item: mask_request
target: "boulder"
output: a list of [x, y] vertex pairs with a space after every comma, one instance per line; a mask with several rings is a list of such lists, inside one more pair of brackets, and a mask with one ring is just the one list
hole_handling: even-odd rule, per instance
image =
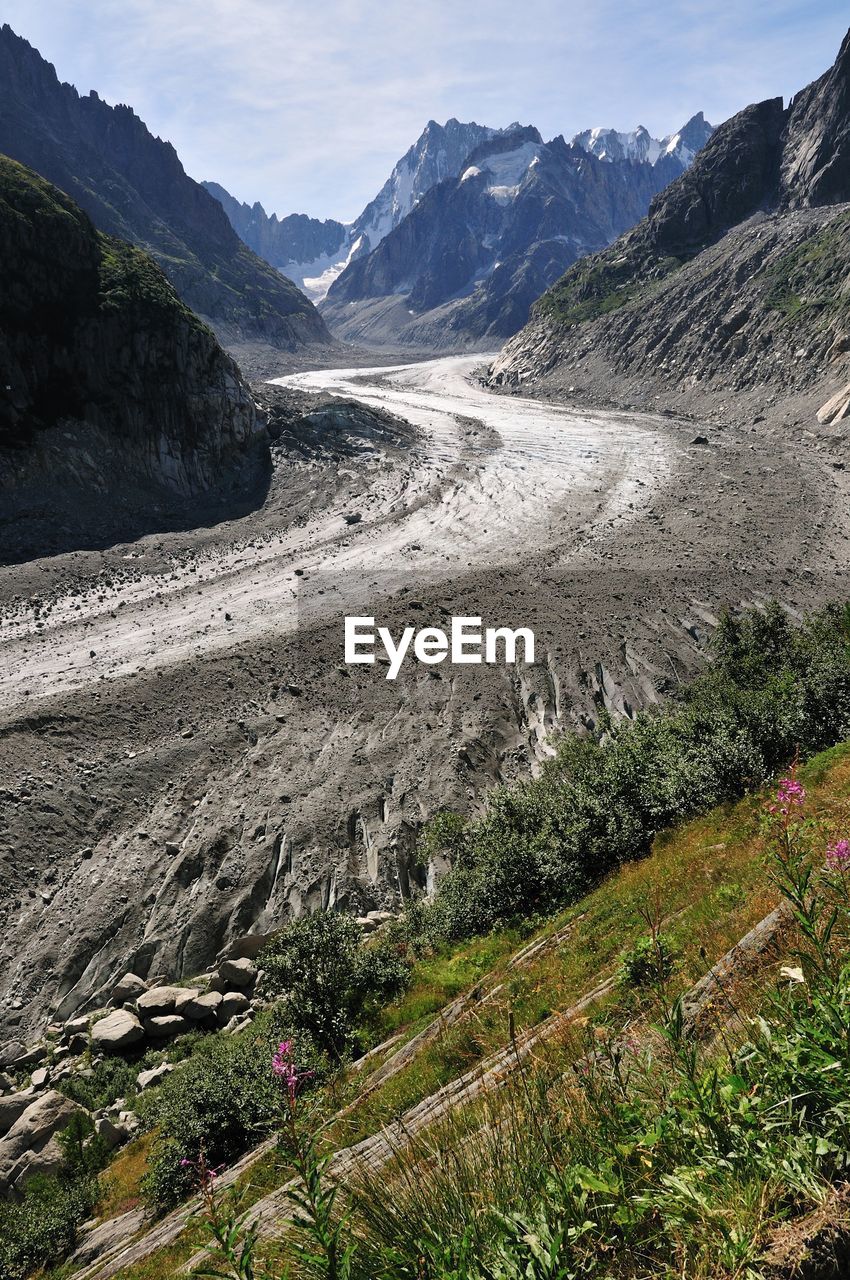
[[181, 988], [181, 994], [175, 999], [174, 1012], [182, 1015], [185, 1006], [194, 1000], [202, 994], [201, 989], [196, 987], [190, 988]]
[[265, 933], [244, 935], [231, 942], [220, 956], [221, 960], [246, 958], [253, 961], [273, 935], [269, 933]]
[[4, 1074], [0, 1073], [0, 1093], [5, 1093], [14, 1091], [14, 1086], [10, 1077]]
[[5, 1135], [32, 1102], [34, 1097], [29, 1093], [13, 1093], [0, 1099], [0, 1136]]
[[64, 1039], [69, 1040], [76, 1035], [87, 1033], [89, 1025], [89, 1016], [80, 1016], [64, 1023], [62, 1033]]
[[93, 1024], [91, 1032], [92, 1047], [105, 1053], [119, 1053], [144, 1039], [144, 1029], [138, 1017], [132, 1011], [116, 1010]]
[[13, 1067], [17, 1060], [25, 1051], [24, 1045], [18, 1041], [10, 1041], [5, 1043], [0, 1051], [0, 1065], [4, 1070]]
[[31, 1067], [35, 1067], [45, 1060], [47, 1053], [47, 1049], [45, 1045], [42, 1044], [30, 1047], [20, 1054], [12, 1064], [13, 1068], [17, 1070], [21, 1070]]
[[191, 1000], [183, 1006], [183, 1016], [195, 1022], [208, 1022], [216, 1018], [217, 1010], [223, 998], [220, 992], [210, 991]]
[[111, 998], [112, 1004], [121, 1005], [126, 1002], [135, 1000], [147, 990], [148, 985], [146, 981], [134, 973], [126, 973], [116, 984], [112, 991]]
[[223, 1026], [234, 1016], [243, 1014], [249, 1007], [249, 1000], [242, 992], [228, 992], [223, 995], [216, 1011], [217, 1018], [219, 1025]]
[[50, 1072], [48, 1068], [44, 1067], [39, 1067], [31, 1075], [31, 1083], [34, 1089], [38, 1091], [46, 1087], [50, 1079]]
[[144, 1020], [144, 1029], [147, 1035], [154, 1039], [170, 1038], [187, 1032], [190, 1028], [190, 1024], [185, 1017], [173, 1013], [154, 1016]]
[[21, 1185], [37, 1172], [49, 1172], [56, 1167], [57, 1157], [61, 1162], [61, 1153], [53, 1136], [65, 1128], [74, 1114], [83, 1110], [79, 1105], [55, 1090], [51, 1090], [32, 1099], [0, 1143], [0, 1193], [15, 1187], [20, 1181]]
[[849, 383], [828, 400], [817, 413], [818, 422], [828, 425], [835, 424], [850, 417], [850, 383]]
[[172, 1063], [163, 1062], [159, 1066], [146, 1070], [140, 1071], [137, 1076], [137, 1088], [140, 1093], [151, 1087], [159, 1083], [169, 1074], [175, 1069]]
[[162, 985], [151, 988], [139, 996], [136, 1003], [139, 1014], [146, 1019], [174, 1013], [176, 1000], [182, 996], [184, 989], [179, 987]]
[[240, 990], [252, 987], [256, 981], [257, 969], [250, 959], [245, 958], [223, 960], [218, 967], [218, 976], [225, 982], [230, 990]]
[[123, 1125], [115, 1123], [105, 1116], [98, 1119], [95, 1123], [95, 1134], [103, 1140], [110, 1151], [126, 1142], [129, 1136], [129, 1132]]

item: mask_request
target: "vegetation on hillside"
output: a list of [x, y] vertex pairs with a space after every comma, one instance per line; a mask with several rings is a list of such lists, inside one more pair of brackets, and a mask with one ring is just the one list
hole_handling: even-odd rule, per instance
[[483, 815], [464, 823], [454, 815], [438, 817], [425, 842], [449, 851], [454, 865], [425, 914], [424, 928], [436, 936], [462, 939], [517, 916], [552, 911], [557, 905], [574, 900], [613, 868], [647, 853], [657, 832], [758, 786], [796, 755], [804, 758], [850, 735], [850, 611], [841, 607], [827, 608], [797, 629], [776, 605], [736, 617], [724, 616], [714, 636], [712, 667], [663, 709], [639, 714], [632, 722], [605, 724], [598, 738], [569, 733], [562, 738], [556, 758], [535, 779], [492, 791]]
[[684, 1005], [670, 996], [668, 964], [660, 962], [653, 977], [654, 1017], [627, 1030], [589, 1029], [580, 1058], [556, 1054], [521, 1069], [509, 1087], [399, 1150], [390, 1167], [354, 1180], [342, 1206], [301, 1105], [292, 1044], [281, 1045], [269, 1068], [282, 1086], [283, 1139], [299, 1178], [291, 1194], [292, 1222], [282, 1249], [286, 1266], [258, 1265], [256, 1231], [231, 1197], [220, 1198], [207, 1168], [200, 1169], [212, 1265], [198, 1273], [240, 1280], [321, 1277], [337, 1280], [568, 1280], [596, 1276], [609, 1279], [760, 1277], [772, 1230], [786, 1219], [827, 1203], [834, 1185], [845, 1179], [850, 1138], [850, 963], [850, 840], [813, 822], [806, 816], [806, 789], [793, 772], [781, 784], [763, 819], [770, 873], [796, 927], [796, 947], [755, 1019], [740, 1006], [731, 983], [710, 1043], [702, 1048], [688, 1029]]
[[784, 254], [763, 273], [767, 292], [765, 304], [768, 309], [782, 312], [790, 319], [797, 320], [833, 322], [837, 317], [850, 315], [850, 292], [847, 288], [847, 277], [850, 270], [850, 213], [843, 212], [802, 243]]

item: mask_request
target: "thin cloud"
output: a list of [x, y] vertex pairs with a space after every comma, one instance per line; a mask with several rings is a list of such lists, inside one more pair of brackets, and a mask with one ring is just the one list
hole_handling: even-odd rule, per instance
[[5, 0], [4, 17], [84, 92], [94, 87], [109, 101], [129, 101], [153, 131], [173, 142], [192, 176], [217, 179], [241, 199], [261, 200], [269, 210], [352, 218], [375, 193], [392, 165], [431, 118], [460, 117], [500, 127], [515, 119], [536, 124], [547, 137], [599, 124], [630, 127], [642, 122], [655, 133], [668, 132], [700, 108], [716, 122], [753, 100], [795, 91], [830, 64], [847, 24], [845, 0], [824, 0], [809, 6], [784, 0], [671, 0], [665, 5], [615, 0], [524, 0], [427, 0], [417, 6], [397, 0], [370, 7], [357, 0], [246, 0], [69, 0]]

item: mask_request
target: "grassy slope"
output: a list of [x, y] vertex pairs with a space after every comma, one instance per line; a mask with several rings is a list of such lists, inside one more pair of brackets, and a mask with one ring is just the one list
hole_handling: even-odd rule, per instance
[[[510, 1014], [517, 1032], [538, 1023], [553, 1010], [567, 1008], [605, 977], [617, 971], [624, 952], [646, 933], [645, 913], [658, 916], [680, 956], [672, 989], [685, 990], [776, 904], [776, 894], [767, 877], [758, 827], [761, 796], [721, 807], [656, 839], [651, 856], [613, 874], [587, 897], [522, 940], [515, 931], [501, 931], [421, 962], [405, 997], [382, 1014], [375, 1036], [389, 1036], [401, 1027], [410, 1036], [466, 986], [504, 985], [493, 998], [479, 1003], [469, 1017], [423, 1050], [416, 1060], [326, 1131], [328, 1144], [341, 1148], [371, 1133], [446, 1082], [463, 1073], [508, 1039]], [[814, 758], [800, 773], [809, 790], [811, 812], [842, 826], [850, 817], [850, 744], [843, 744]], [[121, 1272], [123, 1280], [166, 1280], [197, 1248], [202, 1235], [194, 1226], [174, 1245]], [[242, 1177], [247, 1206], [286, 1180], [287, 1171], [271, 1152]], [[591, 1011], [591, 1020], [620, 1026], [640, 1014], [638, 995], [618, 989]], [[140, 1168], [138, 1146], [125, 1151], [108, 1172], [123, 1188], [124, 1196], [111, 1199], [113, 1209], [131, 1202]], [[544, 950], [521, 971], [509, 973], [510, 958], [530, 941], [566, 930], [574, 926], [560, 946]], [[338, 1090], [322, 1099], [325, 1114], [330, 1117], [345, 1098]]]

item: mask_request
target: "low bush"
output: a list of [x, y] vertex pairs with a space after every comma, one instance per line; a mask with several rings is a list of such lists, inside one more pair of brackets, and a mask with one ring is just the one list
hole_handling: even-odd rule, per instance
[[337, 1060], [355, 1047], [358, 1028], [369, 1019], [373, 1010], [399, 994], [409, 982], [410, 968], [407, 945], [399, 930], [390, 930], [363, 946], [361, 929], [351, 916], [335, 912], [318, 912], [288, 924], [265, 948], [259, 961], [265, 973], [263, 993], [277, 998], [289, 1024], [299, 1032], [306, 1032], [321, 1050]]
[[81, 1224], [90, 1216], [97, 1203], [99, 1188], [96, 1178], [88, 1176], [70, 1178], [54, 1176], [35, 1177], [26, 1188], [19, 1203], [0, 1203], [0, 1280], [22, 1280], [43, 1266], [51, 1265], [71, 1252], [76, 1245]]
[[578, 898], [611, 869], [648, 853], [656, 833], [762, 784], [797, 753], [803, 758], [850, 736], [850, 614], [847, 607], [830, 606], [796, 629], [777, 605], [723, 618], [713, 640], [711, 668], [662, 709], [639, 714], [634, 721], [612, 725], [601, 716], [602, 730], [596, 737], [567, 733], [561, 740], [557, 754], [536, 779], [494, 789], [481, 816], [465, 822], [443, 813], [425, 836], [424, 852], [443, 847], [453, 866], [423, 918], [423, 929], [434, 938], [459, 939], [488, 930], [498, 923], [537, 912], [546, 913]]
[[[290, 1038], [291, 1028], [281, 1010], [265, 1010], [248, 1030], [238, 1035], [209, 1037], [197, 1046], [195, 1053], [150, 1094], [142, 1094], [136, 1107], [146, 1126], [158, 1130], [142, 1189], [146, 1203], [158, 1213], [176, 1204], [192, 1187], [192, 1170], [180, 1161], [196, 1161], [200, 1151], [212, 1167], [231, 1162], [268, 1134], [280, 1119], [281, 1092], [270, 1070], [271, 1057], [281, 1040]], [[329, 1063], [305, 1034], [298, 1037], [301, 1070], [307, 1071], [312, 1085], [321, 1083], [329, 1074]]]

